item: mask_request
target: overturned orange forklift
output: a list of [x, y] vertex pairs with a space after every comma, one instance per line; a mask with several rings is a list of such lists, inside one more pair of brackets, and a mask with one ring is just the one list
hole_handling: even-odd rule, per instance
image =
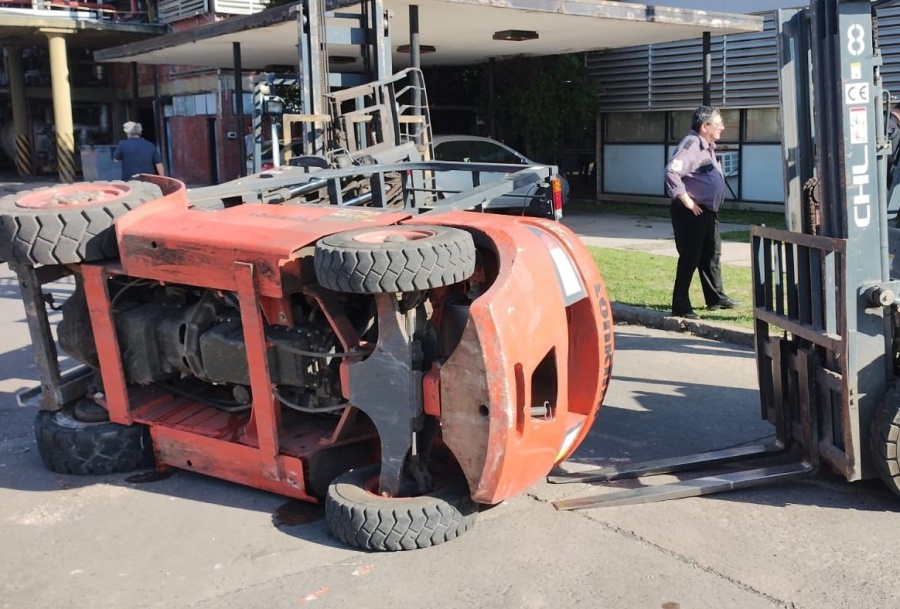
[[[557, 212], [561, 189], [550, 168], [429, 162], [430, 133], [401, 134], [395, 121], [357, 154], [298, 163], [222, 185], [189, 191], [176, 179], [148, 176], [130, 182], [86, 183], [29, 192], [0, 200], [0, 254], [19, 276], [42, 387], [19, 396], [22, 403], [39, 402], [35, 431], [41, 458], [52, 471], [68, 474], [109, 474], [154, 466], [190, 470], [308, 501], [325, 503], [327, 527], [337, 539], [360, 548], [387, 551], [428, 547], [454, 538], [473, 526], [480, 504], [496, 504], [529, 488], [578, 447], [596, 417], [609, 380], [613, 349], [612, 318], [604, 283], [588, 251], [574, 234], [553, 219], [489, 213], [491, 200], [533, 183]], [[73, 275], [75, 290], [61, 306], [58, 347], [82, 365], [61, 374], [43, 285]], [[397, 107], [397, 82], [420, 73], [409, 71], [343, 94], [376, 115]], [[458, 194], [436, 191], [436, 173], [465, 168], [482, 185]], [[499, 182], [477, 179], [488, 172], [503, 174]]]

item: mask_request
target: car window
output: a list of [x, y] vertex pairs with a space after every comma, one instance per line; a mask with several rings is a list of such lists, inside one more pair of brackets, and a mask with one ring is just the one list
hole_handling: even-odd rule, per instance
[[486, 141], [475, 141], [471, 143], [472, 147], [471, 162], [517, 164], [522, 164], [523, 160], [517, 155], [503, 147], [492, 142]]
[[466, 141], [455, 140], [440, 143], [435, 146], [435, 158], [439, 161], [449, 161], [466, 162], [471, 160], [470, 142]]

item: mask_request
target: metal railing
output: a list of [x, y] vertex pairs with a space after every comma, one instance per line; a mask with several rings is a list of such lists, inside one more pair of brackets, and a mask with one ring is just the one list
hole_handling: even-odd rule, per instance
[[51, 16], [114, 22], [149, 23], [150, 19], [146, 0], [108, 0], [104, 2], [91, 2], [76, 0], [33, 0], [29, 1], [15, 0], [0, 0], [0, 10], [45, 17]]

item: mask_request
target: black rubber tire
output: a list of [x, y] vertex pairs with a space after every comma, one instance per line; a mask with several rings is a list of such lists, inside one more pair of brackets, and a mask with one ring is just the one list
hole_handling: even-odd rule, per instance
[[[361, 229], [337, 233], [319, 240], [316, 244], [314, 259], [316, 275], [320, 284], [331, 290], [362, 294], [397, 293], [427, 290], [454, 284], [469, 278], [474, 273], [476, 252], [472, 236], [465, 231], [450, 227], [405, 225]], [[410, 240], [377, 242], [359, 241], [360, 236], [389, 234], [393, 230], [399, 235], [419, 232], [427, 236]]]
[[325, 504], [326, 523], [330, 533], [340, 542], [369, 551], [399, 551], [426, 548], [455, 539], [473, 527], [477, 518], [477, 505], [472, 501], [465, 481], [461, 475], [453, 476], [445, 480], [444, 484], [427, 495], [407, 498], [385, 498], [372, 494], [365, 489], [366, 482], [378, 475], [380, 465], [374, 465], [354, 469], [336, 478], [328, 487]]
[[874, 466], [879, 476], [894, 494], [900, 495], [900, 385], [895, 382], [888, 388], [878, 406], [872, 421], [869, 438], [870, 455]]
[[[22, 192], [0, 198], [0, 259], [15, 263], [56, 265], [95, 261], [117, 257], [118, 253], [114, 225], [115, 220], [140, 204], [161, 197], [162, 193], [159, 187], [149, 182], [129, 181], [130, 193], [109, 202], [87, 203], [68, 205], [50, 205], [42, 207], [21, 207], [16, 204], [23, 196], [43, 190], [51, 191], [53, 187]], [[87, 182], [82, 185], [87, 191], [92, 186], [106, 185], [110, 182]]]
[[34, 430], [38, 449], [43, 462], [49, 470], [62, 474], [87, 475], [106, 475], [116, 473], [126, 473], [154, 466], [155, 460], [148, 428], [141, 424], [123, 425], [110, 422], [88, 423], [77, 421], [73, 416], [71, 406], [59, 411], [39, 411], [35, 419]]

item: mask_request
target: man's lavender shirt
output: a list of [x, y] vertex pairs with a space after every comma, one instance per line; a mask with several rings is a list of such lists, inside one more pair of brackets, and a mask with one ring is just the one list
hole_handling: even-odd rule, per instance
[[689, 194], [697, 204], [706, 209], [717, 212], [724, 201], [725, 189], [725, 178], [720, 164], [715, 154], [715, 142], [707, 142], [695, 131], [691, 131], [679, 144], [672, 158], [666, 166], [665, 178], [666, 192], [673, 199], [684, 193]]

